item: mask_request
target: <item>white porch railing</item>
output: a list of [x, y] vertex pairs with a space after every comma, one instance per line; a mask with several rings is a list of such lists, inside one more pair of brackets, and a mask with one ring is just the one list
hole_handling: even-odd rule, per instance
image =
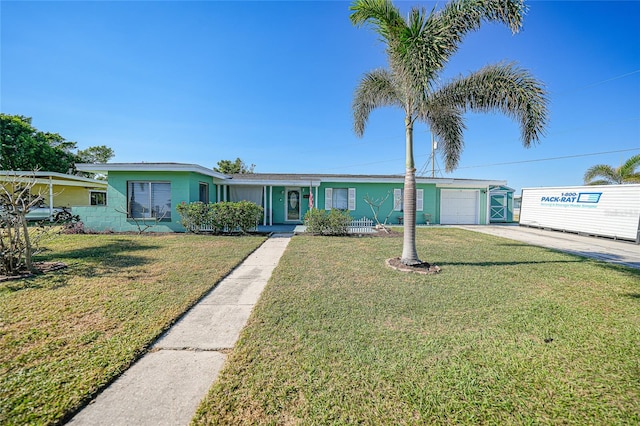
[[[361, 218], [352, 220], [348, 228], [349, 233], [374, 233], [374, 221], [365, 217]], [[204, 223], [199, 226], [199, 232], [214, 232], [215, 230], [211, 224]], [[187, 226], [191, 231], [195, 231], [196, 225]], [[256, 227], [249, 231], [256, 231], [258, 227], [256, 223]], [[229, 231], [225, 229], [226, 233]]]
[[374, 232], [373, 227], [374, 222], [370, 219], [364, 217], [357, 220], [352, 220], [352, 221], [349, 227], [349, 233], [370, 233]]
[[[212, 224], [208, 223], [202, 223], [199, 228], [199, 232], [214, 232], [218, 231]], [[258, 224], [257, 224], [252, 228], [247, 229], [247, 231], [252, 232], [254, 232], [258, 230]], [[192, 231], [193, 231], [197, 228], [194, 224], [188, 228]], [[229, 232], [231, 231], [227, 228], [226, 228], [221, 231], [224, 232]], [[237, 229], [231, 230], [234, 232], [239, 232], [240, 228], [235, 228]]]

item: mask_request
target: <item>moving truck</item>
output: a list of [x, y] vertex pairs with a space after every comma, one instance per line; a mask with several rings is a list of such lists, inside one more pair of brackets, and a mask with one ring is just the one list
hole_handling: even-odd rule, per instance
[[582, 186], [538, 188], [523, 188], [519, 225], [534, 227], [627, 240], [640, 244], [640, 184], [620, 185]]

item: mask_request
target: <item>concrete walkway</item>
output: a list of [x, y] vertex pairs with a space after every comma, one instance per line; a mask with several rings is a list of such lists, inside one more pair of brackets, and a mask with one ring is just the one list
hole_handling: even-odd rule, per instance
[[153, 345], [152, 349], [139, 360], [73, 418], [68, 424], [75, 425], [125, 425], [129, 426], [188, 425], [201, 401], [216, 378], [226, 359], [224, 351], [233, 348], [252, 310], [291, 238], [291, 234], [274, 234], [220, 283]]
[[640, 268], [640, 245], [630, 242], [599, 237], [580, 235], [572, 233], [527, 227], [514, 224], [505, 225], [460, 225], [456, 227], [489, 234], [569, 253], [635, 268]]

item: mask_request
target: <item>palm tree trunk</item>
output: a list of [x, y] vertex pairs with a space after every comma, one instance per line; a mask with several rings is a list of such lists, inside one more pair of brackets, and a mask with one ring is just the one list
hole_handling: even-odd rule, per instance
[[413, 155], [413, 121], [410, 116], [405, 117], [406, 133], [406, 168], [404, 186], [403, 208], [404, 226], [403, 253], [402, 252], [401, 262], [406, 265], [414, 265], [422, 263], [418, 258], [416, 246], [416, 187], [415, 172], [416, 172]]

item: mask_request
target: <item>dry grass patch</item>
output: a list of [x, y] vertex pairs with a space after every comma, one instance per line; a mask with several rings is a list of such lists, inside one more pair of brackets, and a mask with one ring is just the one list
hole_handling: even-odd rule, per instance
[[264, 237], [218, 237], [171, 234], [165, 235], [68, 235], [58, 237], [47, 244], [49, 251], [37, 259], [43, 261], [64, 261], [68, 268], [28, 279], [0, 282], [0, 424], [53, 424], [61, 421], [122, 372], [166, 329], [234, 267], [263, 242]]

